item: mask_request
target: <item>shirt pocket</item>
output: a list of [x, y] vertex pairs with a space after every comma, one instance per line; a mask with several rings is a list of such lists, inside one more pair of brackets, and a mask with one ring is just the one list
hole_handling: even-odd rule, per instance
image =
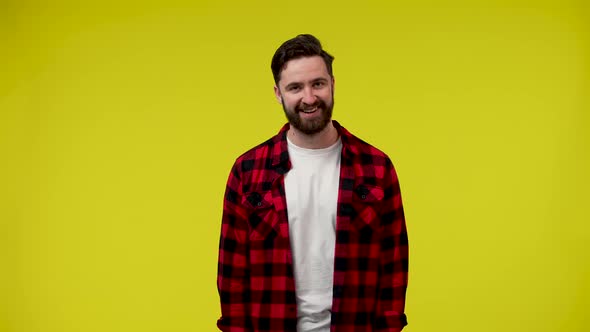
[[352, 221], [353, 226], [360, 230], [376, 230], [379, 224], [380, 212], [384, 196], [384, 189], [378, 186], [365, 184], [359, 184], [354, 189], [352, 205], [354, 211]]
[[278, 214], [274, 206], [272, 192], [270, 191], [265, 191], [261, 192], [252, 192], [248, 193], [243, 196], [243, 206], [246, 206], [248, 210], [248, 220], [250, 227], [250, 240], [254, 241], [259, 240], [272, 240], [280, 234], [279, 229], [279, 221]]

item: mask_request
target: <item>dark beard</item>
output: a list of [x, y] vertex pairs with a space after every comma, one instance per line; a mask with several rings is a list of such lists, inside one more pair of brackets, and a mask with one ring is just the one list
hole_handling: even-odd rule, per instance
[[323, 100], [319, 100], [313, 105], [319, 109], [316, 111], [321, 112], [321, 116], [317, 119], [302, 121], [300, 114], [303, 111], [300, 105], [297, 106], [293, 112], [287, 110], [284, 103], [282, 103], [284, 111], [290, 125], [306, 135], [311, 135], [316, 134], [322, 131], [331, 121], [333, 106], [333, 102], [329, 107]]

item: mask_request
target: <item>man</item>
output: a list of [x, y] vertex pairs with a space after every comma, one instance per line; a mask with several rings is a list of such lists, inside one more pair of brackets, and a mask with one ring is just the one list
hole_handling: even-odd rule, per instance
[[398, 180], [390, 159], [382, 152], [354, 136], [331, 118], [334, 101], [333, 57], [323, 50], [319, 41], [311, 35], [300, 35], [280, 45], [272, 60], [271, 67], [274, 77], [276, 98], [282, 105], [288, 122], [278, 134], [239, 157], [232, 168], [225, 193], [218, 267], [218, 284], [222, 314], [216, 325], [223, 331], [401, 331], [406, 324], [404, 309], [408, 269], [408, 242]]

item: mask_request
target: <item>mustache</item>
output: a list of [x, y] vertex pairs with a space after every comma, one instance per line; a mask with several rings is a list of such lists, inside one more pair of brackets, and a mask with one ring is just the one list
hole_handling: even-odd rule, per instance
[[318, 100], [313, 104], [310, 105], [306, 104], [300, 104], [296, 106], [295, 111], [300, 112], [306, 109], [308, 109], [317, 108], [321, 110], [325, 110], [326, 109], [326, 105], [322, 100]]

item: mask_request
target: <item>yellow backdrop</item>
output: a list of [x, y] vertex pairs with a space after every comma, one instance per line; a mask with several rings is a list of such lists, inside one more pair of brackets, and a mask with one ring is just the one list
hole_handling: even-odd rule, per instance
[[3, 1], [0, 9], [0, 332], [47, 332], [214, 331], [219, 308], [215, 284], [222, 197], [229, 169], [237, 155], [274, 134], [286, 120], [273, 96], [270, 58], [281, 42], [300, 33], [314, 33], [335, 56], [336, 98], [334, 117], [354, 133], [387, 152], [398, 167], [411, 243], [410, 284], [407, 303], [408, 332], [587, 331], [590, 320], [589, 194], [590, 108], [590, 14], [584, 1], [444, 1], [372, 1], [349, 3], [341, 1], [174, 1], [151, 2], [99, 1], [94, 6], [77, 1]]

